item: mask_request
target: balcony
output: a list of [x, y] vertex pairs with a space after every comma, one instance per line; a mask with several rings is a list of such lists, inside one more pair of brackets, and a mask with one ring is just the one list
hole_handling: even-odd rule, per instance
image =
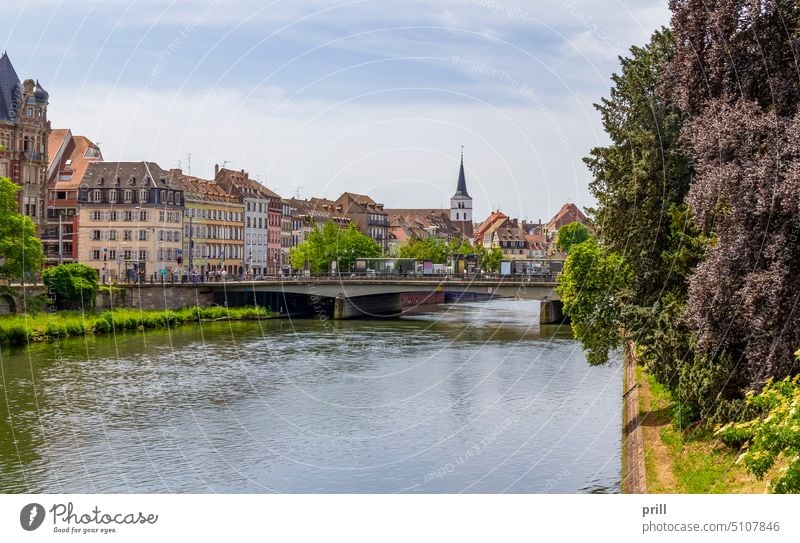
[[43, 153], [41, 153], [26, 151], [24, 154], [24, 158], [29, 161], [40, 161], [44, 160], [44, 156]]

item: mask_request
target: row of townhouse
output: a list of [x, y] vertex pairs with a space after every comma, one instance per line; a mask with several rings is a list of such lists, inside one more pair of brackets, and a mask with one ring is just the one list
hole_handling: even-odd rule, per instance
[[273, 275], [289, 267], [289, 249], [302, 241], [313, 226], [329, 218], [343, 225], [354, 224], [386, 249], [388, 242], [388, 220], [382, 205], [363, 195], [346, 193], [334, 202], [316, 198], [309, 208], [308, 200], [284, 199], [248, 176], [247, 172], [215, 167], [213, 180], [186, 175], [179, 169], [166, 170], [152, 162], [105, 162], [99, 147], [88, 138], [73, 134], [69, 129], [52, 129], [47, 114], [50, 96], [37, 80], [20, 80], [7, 54], [0, 56], [0, 176], [10, 178], [21, 187], [18, 210], [35, 222], [45, 249], [45, 265], [72, 262], [88, 263], [106, 278], [192, 271], [203, 274], [225, 271], [233, 275]]

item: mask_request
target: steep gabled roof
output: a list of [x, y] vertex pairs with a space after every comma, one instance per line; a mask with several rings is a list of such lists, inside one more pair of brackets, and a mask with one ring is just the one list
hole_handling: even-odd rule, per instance
[[17, 110], [21, 102], [22, 96], [20, 80], [7, 54], [5, 51], [0, 59], [0, 121], [11, 122], [15, 121]]
[[499, 211], [495, 211], [484, 221], [479, 225], [474, 234], [474, 239], [481, 240], [487, 232], [488, 233], [493, 227], [495, 228], [508, 218], [505, 214]]
[[585, 225], [589, 222], [587, 218], [579, 208], [574, 203], [565, 203], [548, 224], [548, 226], [551, 230], [559, 228], [564, 225], [574, 222], [579, 222]]
[[465, 197], [469, 197], [466, 186], [463, 158], [463, 152], [462, 150], [460, 167], [456, 193], [455, 193], [454, 197], [458, 197], [460, 196]]

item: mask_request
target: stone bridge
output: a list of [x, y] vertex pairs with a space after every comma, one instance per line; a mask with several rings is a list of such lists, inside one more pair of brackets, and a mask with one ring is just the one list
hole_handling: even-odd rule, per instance
[[408, 307], [430, 303], [454, 302], [498, 298], [541, 300], [540, 324], [561, 323], [564, 319], [560, 300], [555, 290], [556, 283], [549, 281], [535, 281], [522, 278], [466, 279], [419, 278], [343, 277], [301, 278], [295, 279], [213, 283], [215, 302], [232, 306], [254, 304], [264, 305], [280, 312], [299, 316], [326, 315], [335, 319], [343, 319], [370, 316], [396, 316], [402, 314]]
[[[259, 304], [282, 314], [304, 317], [322, 316], [337, 319], [377, 316], [388, 317], [397, 316], [418, 305], [504, 298], [541, 300], [540, 324], [562, 323], [564, 319], [562, 305], [555, 290], [556, 282], [531, 280], [526, 278], [460, 279], [437, 278], [326, 277], [271, 279], [256, 281], [232, 281], [191, 283], [171, 282], [115, 285], [114, 301], [110, 300], [108, 293], [98, 293], [97, 309], [115, 307], [140, 307], [144, 309], [172, 309], [193, 305], [208, 305], [213, 304], [235, 306]], [[44, 286], [15, 286], [0, 301], [0, 312], [24, 313], [27, 300], [45, 293]]]

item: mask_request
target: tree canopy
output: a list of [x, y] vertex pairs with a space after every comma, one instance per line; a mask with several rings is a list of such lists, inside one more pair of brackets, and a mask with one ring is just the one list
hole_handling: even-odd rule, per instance
[[37, 237], [36, 226], [29, 217], [21, 215], [18, 211], [17, 193], [21, 189], [9, 179], [0, 177], [0, 279], [11, 280], [23, 279], [26, 275], [37, 272], [40, 268], [44, 259], [41, 240]]
[[594, 237], [572, 246], [556, 289], [564, 305], [564, 310], [569, 315], [572, 328], [576, 338], [582, 342], [587, 355], [587, 361], [594, 365], [607, 363], [609, 351], [619, 346], [619, 327], [621, 323], [621, 304], [619, 298], [621, 292], [630, 282], [631, 274], [623, 259], [617, 254], [604, 251]]
[[58, 308], [65, 309], [85, 309], [94, 307], [98, 288], [98, 274], [96, 270], [88, 266], [77, 263], [71, 263], [56, 266], [45, 269], [42, 274], [43, 280]]
[[449, 256], [459, 254], [474, 254], [475, 250], [468, 241], [457, 238], [452, 239], [448, 242], [441, 238], [430, 237], [421, 239], [413, 238], [399, 248], [399, 256], [402, 258], [412, 258], [420, 260], [429, 260], [435, 263], [446, 263]]
[[687, 119], [681, 135], [692, 155], [696, 174], [687, 198], [695, 224], [715, 239], [690, 278], [688, 315], [697, 339], [696, 350], [714, 364], [730, 359], [739, 372], [744, 370], [744, 389], [758, 389], [769, 377], [781, 378], [799, 370], [792, 352], [800, 345], [800, 313], [796, 308], [800, 298], [800, 245], [796, 242], [800, 228], [800, 125], [800, 84], [796, 60], [800, 21], [800, 7], [795, 0], [766, 0], [757, 3], [728, 0], [710, 1], [672, 0], [673, 28], [678, 43], [675, 56], [665, 70], [665, 88]]
[[344, 230], [330, 220], [324, 224], [316, 227], [303, 242], [290, 250], [290, 257], [293, 268], [301, 269], [308, 265], [310, 270], [315, 273], [328, 271], [331, 261], [338, 261], [339, 269], [344, 270], [351, 269], [358, 258], [374, 258], [382, 255], [381, 247], [371, 238], [363, 234], [352, 223]]
[[582, 224], [578, 222], [574, 222], [565, 225], [558, 229], [556, 241], [556, 248], [560, 251], [568, 253], [571, 246], [587, 240], [590, 236], [588, 229]]

